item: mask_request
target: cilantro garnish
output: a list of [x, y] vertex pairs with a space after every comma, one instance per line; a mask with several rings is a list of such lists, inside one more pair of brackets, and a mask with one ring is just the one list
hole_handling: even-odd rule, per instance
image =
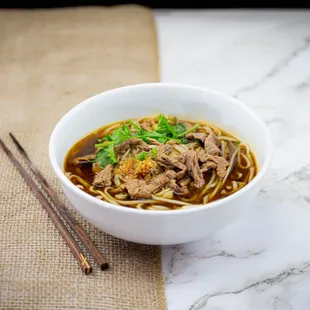
[[[129, 119], [128, 123], [135, 129], [131, 131], [130, 127], [124, 122], [121, 127], [115, 129], [113, 132], [98, 140], [98, 142], [95, 146], [98, 150], [94, 162], [99, 162], [104, 169], [108, 164], [115, 165], [117, 161], [116, 155], [114, 149], [115, 146], [133, 137], [140, 139], [149, 144], [149, 138], [154, 139], [163, 144], [170, 140], [174, 140], [185, 145], [187, 143], [186, 134], [195, 130], [200, 126], [198, 124], [187, 130], [185, 124], [181, 122], [177, 123], [177, 119], [173, 117], [173, 121], [169, 123], [167, 118], [161, 113], [158, 117], [157, 129], [150, 131], [145, 130]], [[143, 152], [138, 155], [138, 160], [144, 160], [149, 153]], [[152, 148], [151, 153], [152, 158], [156, 157], [158, 150], [157, 148]]]

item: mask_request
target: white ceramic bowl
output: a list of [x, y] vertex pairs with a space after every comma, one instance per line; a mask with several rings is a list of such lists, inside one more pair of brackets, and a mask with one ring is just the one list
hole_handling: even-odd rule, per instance
[[[54, 129], [51, 136], [49, 146], [49, 153], [51, 164], [63, 189], [65, 194], [76, 210], [87, 220], [96, 227], [115, 237], [138, 243], [164, 245], [184, 243], [201, 239], [214, 231], [223, 227], [235, 220], [244, 209], [251, 204], [259, 191], [262, 178], [270, 165], [272, 153], [272, 141], [268, 130], [264, 122], [251, 110], [247, 106], [232, 98], [212, 90], [188, 85], [164, 83], [151, 83], [123, 87], [104, 92], [88, 99], [79, 104], [62, 117]], [[65, 176], [63, 172], [63, 163], [67, 152], [74, 143], [92, 131], [109, 123], [147, 115], [159, 112], [176, 116], [191, 120], [202, 120], [209, 121], [234, 135], [243, 141], [249, 143], [256, 156], [259, 167], [259, 173], [249, 184], [236, 193], [226, 198], [204, 205], [182, 210], [162, 211], [149, 211], [118, 206], [99, 200], [85, 193], [72, 184]]]

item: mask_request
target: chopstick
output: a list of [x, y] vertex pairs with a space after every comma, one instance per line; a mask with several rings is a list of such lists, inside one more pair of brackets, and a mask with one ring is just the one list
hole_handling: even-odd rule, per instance
[[51, 187], [43, 176], [39, 170], [33, 163], [30, 159], [27, 153], [12, 133], [9, 134], [17, 148], [26, 161], [29, 167], [37, 178], [39, 182], [43, 187], [47, 194], [50, 198], [54, 204], [57, 209], [66, 221], [70, 227], [79, 237], [81, 241], [87, 249], [93, 258], [96, 263], [97, 263], [101, 270], [105, 270], [109, 267], [108, 262], [95, 245], [90, 239], [86, 233], [70, 212], [68, 208], [61, 202], [56, 193]]
[[24, 169], [12, 153], [0, 138], [0, 145], [3, 149], [6, 154], [12, 162], [26, 182], [27, 184], [40, 202], [54, 223], [56, 227], [71, 250], [79, 265], [82, 270], [86, 275], [92, 272], [92, 268], [83, 252], [66, 227], [59, 217], [34, 181], [32, 179], [28, 172]]

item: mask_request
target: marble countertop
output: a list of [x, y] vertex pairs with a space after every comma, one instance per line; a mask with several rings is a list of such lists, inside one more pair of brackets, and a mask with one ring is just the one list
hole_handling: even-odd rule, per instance
[[310, 34], [310, 11], [302, 10], [271, 11], [227, 10], [183, 11], [167, 10], [156, 12], [161, 63], [161, 81], [194, 84], [216, 89], [240, 100], [251, 107], [265, 120], [272, 134], [275, 149], [273, 161], [262, 188], [255, 202], [239, 220], [208, 238], [194, 243], [163, 248], [163, 262], [169, 310], [310, 310], [310, 304]]

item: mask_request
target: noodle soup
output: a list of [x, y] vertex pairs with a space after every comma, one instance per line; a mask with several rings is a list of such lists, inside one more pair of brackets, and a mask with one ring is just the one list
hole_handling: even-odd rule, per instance
[[206, 204], [212, 201], [224, 198], [238, 191], [252, 181], [258, 172], [255, 157], [249, 146], [221, 129], [203, 122], [193, 122], [170, 116], [160, 115], [128, 120], [107, 125], [91, 133], [79, 141], [69, 150], [64, 163], [64, 170], [68, 179], [81, 190], [97, 198], [119, 206], [150, 210], [170, 210], [186, 208], [193, 205]]

